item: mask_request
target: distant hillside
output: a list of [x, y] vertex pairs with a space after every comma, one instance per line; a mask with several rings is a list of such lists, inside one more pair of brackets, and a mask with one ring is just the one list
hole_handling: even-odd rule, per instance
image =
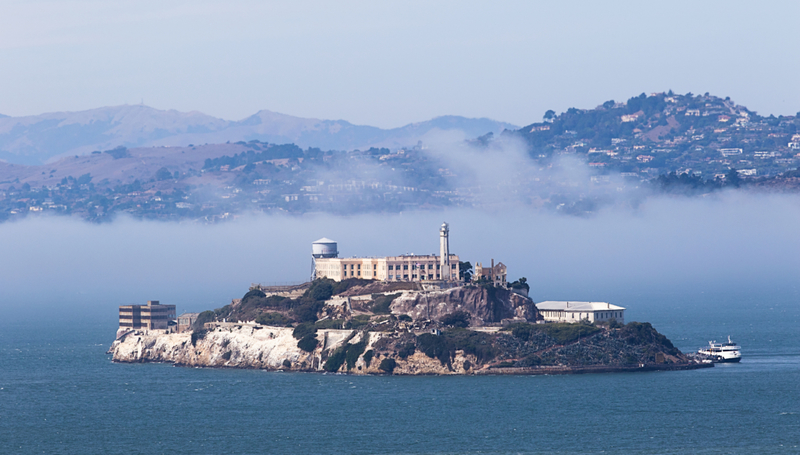
[[347, 150], [380, 147], [396, 148], [415, 144], [419, 140], [438, 131], [458, 130], [466, 139], [492, 132], [496, 134], [506, 129], [517, 129], [514, 125], [487, 119], [472, 119], [454, 116], [441, 117], [392, 129], [355, 125], [342, 120], [327, 120], [300, 118], [264, 110], [240, 121], [227, 121], [196, 112], [181, 112], [173, 110], [160, 110], [140, 105], [124, 105], [77, 112], [61, 112], [22, 117], [0, 116], [0, 159], [17, 164], [41, 164], [63, 156], [88, 154], [97, 150], [108, 150], [118, 146], [137, 147], [165, 145], [170, 146], [182, 146], [255, 140], [274, 143], [294, 143], [301, 147]]
[[686, 174], [707, 180], [717, 178], [733, 170], [746, 177], [779, 175], [797, 170], [800, 147], [800, 116], [762, 116], [726, 98], [709, 95], [677, 94], [670, 92], [635, 96], [624, 102], [608, 101], [593, 109], [571, 108], [560, 114], [548, 110], [543, 121], [531, 124], [517, 131], [505, 133], [524, 138], [534, 159], [547, 160], [556, 155], [575, 155], [584, 159], [599, 172], [615, 171], [627, 176], [648, 179], [669, 173]]

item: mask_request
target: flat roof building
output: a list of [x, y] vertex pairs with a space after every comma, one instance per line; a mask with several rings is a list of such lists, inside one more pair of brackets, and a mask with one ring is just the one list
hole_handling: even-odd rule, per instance
[[321, 258], [315, 260], [315, 278], [327, 278], [337, 281], [352, 278], [372, 279], [383, 281], [421, 281], [444, 280], [459, 276], [459, 256], [450, 254], [448, 263], [449, 273], [442, 273], [441, 261], [439, 255], [409, 255], [373, 258]]
[[178, 333], [182, 333], [187, 331], [191, 329], [192, 324], [198, 319], [199, 313], [184, 313], [179, 315], [177, 319], [177, 329]]
[[127, 305], [119, 307], [119, 327], [133, 329], [168, 329], [170, 322], [176, 318], [176, 309], [175, 305], [161, 305], [158, 300], [147, 301], [147, 305]]
[[624, 323], [624, 314], [625, 308], [605, 302], [587, 302], [565, 301], [545, 301], [536, 304], [537, 309], [546, 322], [557, 322], [576, 323], [586, 319], [590, 322], [606, 322], [613, 319], [620, 323]]

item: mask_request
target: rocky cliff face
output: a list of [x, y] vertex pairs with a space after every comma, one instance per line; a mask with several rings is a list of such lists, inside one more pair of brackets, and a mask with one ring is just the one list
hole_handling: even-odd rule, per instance
[[467, 311], [472, 317], [471, 326], [481, 326], [492, 323], [498, 323], [505, 319], [517, 319], [527, 321], [534, 321], [539, 319], [538, 312], [532, 300], [516, 294], [509, 290], [501, 288], [474, 286], [463, 286], [446, 290], [423, 292], [406, 292], [401, 296], [394, 300], [390, 307], [393, 314], [407, 314], [415, 320], [422, 319], [438, 320], [447, 314], [459, 311]]
[[[115, 362], [137, 363], [142, 362], [165, 362], [183, 366], [246, 368], [274, 370], [311, 371], [325, 371], [326, 361], [340, 348], [366, 340], [365, 349], [353, 363], [350, 369], [345, 361], [334, 371], [356, 374], [378, 374], [387, 372], [380, 369], [381, 361], [390, 357], [373, 350], [375, 343], [391, 334], [380, 332], [360, 332], [349, 330], [317, 330], [318, 347], [312, 352], [303, 351], [297, 346], [298, 340], [293, 337], [291, 328], [266, 327], [249, 324], [222, 324], [205, 333], [199, 340], [196, 335], [193, 345], [191, 333], [168, 333], [158, 330], [145, 330], [135, 331], [114, 342], [109, 350]], [[419, 352], [402, 359], [396, 358], [393, 373], [410, 375], [427, 374], [464, 374], [475, 361], [462, 353], [457, 354], [451, 365], [444, 365], [438, 360]]]

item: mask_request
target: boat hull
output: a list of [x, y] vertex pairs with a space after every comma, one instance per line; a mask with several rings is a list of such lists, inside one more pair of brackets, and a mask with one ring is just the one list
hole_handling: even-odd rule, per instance
[[742, 357], [737, 357], [735, 358], [728, 358], [712, 359], [712, 362], [717, 363], [736, 363], [740, 362], [741, 358]]

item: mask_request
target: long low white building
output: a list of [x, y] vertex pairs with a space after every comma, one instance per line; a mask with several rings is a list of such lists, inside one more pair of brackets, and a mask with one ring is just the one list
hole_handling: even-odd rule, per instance
[[625, 308], [605, 302], [554, 301], [545, 301], [536, 304], [537, 309], [546, 322], [559, 322], [576, 323], [584, 319], [590, 322], [600, 322], [609, 321], [613, 319], [620, 323], [624, 323], [624, 314]]

